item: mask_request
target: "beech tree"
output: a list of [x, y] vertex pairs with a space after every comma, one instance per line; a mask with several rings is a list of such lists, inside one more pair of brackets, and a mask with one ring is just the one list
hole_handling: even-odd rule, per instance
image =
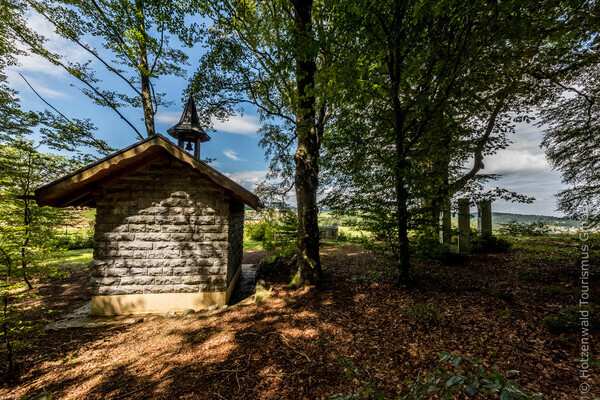
[[18, 41], [10, 27], [15, 24], [17, 18], [23, 11], [23, 6], [17, 2], [6, 0], [0, 1], [0, 142], [8, 138], [28, 132], [28, 129], [33, 125], [33, 121], [30, 119], [31, 115], [23, 111], [20, 106], [16, 91], [10, 87], [7, 81], [6, 68], [17, 64], [17, 55], [24, 53], [17, 46]]
[[[484, 166], [483, 157], [506, 145], [506, 134], [511, 131], [512, 112], [527, 119], [530, 105], [527, 97], [533, 86], [526, 72], [541, 47], [551, 45], [550, 34], [569, 6], [560, 2], [533, 5], [516, 2], [490, 3], [483, 1], [460, 3], [445, 1], [434, 2], [382, 0], [338, 4], [345, 9], [338, 14], [337, 28], [355, 33], [356, 39], [339, 45], [339, 53], [346, 52], [347, 72], [340, 81], [346, 95], [332, 125], [335, 129], [325, 139], [329, 168], [344, 177], [332, 177], [333, 188], [326, 199], [333, 208], [360, 211], [376, 238], [387, 240], [397, 261], [400, 282], [407, 281], [410, 264], [408, 231], [419, 223], [416, 216], [423, 214], [423, 199], [430, 199], [434, 210], [475, 179]], [[466, 170], [463, 164], [470, 156], [472, 160]]]
[[588, 227], [600, 226], [600, 150], [600, 72], [598, 68], [600, 61], [600, 39], [597, 33], [597, 28], [600, 21], [600, 5], [596, 2], [581, 2], [577, 11], [564, 20], [571, 28], [570, 37], [557, 37], [556, 45], [561, 51], [551, 48], [544, 52], [532, 74], [542, 88], [538, 98], [541, 118], [539, 126], [545, 127], [544, 138], [542, 144], [546, 151], [546, 155], [552, 166], [562, 172], [562, 180], [568, 187], [557, 194], [557, 208], [568, 216], [585, 222]]
[[230, 1], [211, 3], [208, 14], [214, 22], [208, 31], [209, 50], [204, 57], [190, 87], [207, 115], [213, 115], [225, 119], [245, 104], [256, 107], [263, 122], [261, 145], [265, 147], [272, 161], [270, 177], [279, 177], [279, 188], [286, 192], [295, 187], [298, 213], [298, 270], [291, 283], [292, 287], [319, 282], [322, 272], [319, 254], [319, 245], [317, 193], [319, 184], [319, 158], [321, 142], [329, 114], [327, 77], [329, 54], [323, 50], [328, 27], [323, 22], [325, 11], [323, 4], [312, 0], [258, 2]]
[[[153, 82], [161, 76], [172, 75], [183, 77], [188, 57], [184, 51], [170, 45], [170, 39], [176, 38], [185, 46], [191, 46], [199, 40], [200, 30], [197, 24], [190, 24], [185, 20], [191, 13], [191, 2], [177, 2], [161, 0], [146, 1], [88, 0], [12, 0], [21, 4], [21, 12], [31, 9], [40, 14], [53, 25], [57, 34], [69, 40], [88, 54], [91, 60], [82, 63], [71, 60], [66, 56], [50, 51], [43, 45], [46, 39], [24, 28], [25, 24], [11, 25], [12, 34], [27, 46], [29, 51], [42, 56], [55, 65], [64, 69], [81, 84], [81, 89], [95, 104], [110, 108], [128, 125], [138, 138], [144, 138], [135, 123], [127, 118], [123, 111], [124, 107], [134, 107], [143, 111], [146, 136], [155, 135], [154, 117], [158, 107], [168, 104], [163, 93], [155, 92]], [[93, 63], [123, 83], [121, 90], [109, 90], [97, 76]], [[98, 48], [85, 41], [89, 36], [101, 41], [103, 48]]]

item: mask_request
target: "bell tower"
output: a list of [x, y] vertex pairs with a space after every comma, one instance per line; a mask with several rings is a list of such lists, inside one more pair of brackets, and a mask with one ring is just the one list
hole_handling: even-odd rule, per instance
[[199, 119], [194, 101], [192, 95], [190, 95], [179, 122], [174, 126], [168, 129], [167, 133], [177, 140], [178, 146], [182, 148], [191, 154], [193, 153], [194, 157], [198, 159], [200, 158], [200, 144], [211, 139], [199, 124]]

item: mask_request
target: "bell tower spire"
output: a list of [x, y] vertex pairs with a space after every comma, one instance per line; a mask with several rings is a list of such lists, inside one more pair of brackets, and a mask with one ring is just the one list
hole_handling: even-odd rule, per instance
[[192, 95], [190, 94], [179, 122], [174, 126], [168, 129], [167, 133], [177, 140], [178, 146], [189, 152], [193, 151], [194, 157], [200, 159], [200, 144], [210, 140], [210, 138], [200, 125], [197, 110]]

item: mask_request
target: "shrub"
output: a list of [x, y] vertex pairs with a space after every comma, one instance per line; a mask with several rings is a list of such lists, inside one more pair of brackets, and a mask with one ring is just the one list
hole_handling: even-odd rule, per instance
[[267, 220], [262, 220], [257, 223], [251, 224], [245, 226], [246, 232], [247, 237], [251, 240], [256, 241], [263, 241], [267, 237], [272, 234], [274, 228], [271, 222]]
[[596, 331], [600, 326], [600, 318], [599, 311], [597, 306], [573, 306], [569, 307], [566, 307], [554, 313], [552, 313], [543, 318], [541, 322], [543, 326], [551, 332], [556, 333], [563, 333], [577, 330], [581, 328], [581, 317], [587, 317], [590, 331]]
[[549, 295], [557, 295], [567, 293], [567, 289], [561, 286], [545, 286], [541, 288], [543, 292]]
[[449, 245], [440, 243], [437, 238], [426, 236], [419, 236], [415, 241], [411, 242], [411, 253], [416, 257], [424, 260], [440, 262], [441, 263], [450, 265], [459, 263], [462, 261], [463, 257], [458, 253]]
[[399, 309], [400, 314], [406, 317], [411, 324], [430, 327], [439, 325], [443, 321], [444, 317], [440, 311], [431, 304], [427, 303], [423, 304], [414, 304], [407, 307], [403, 307]]
[[350, 394], [338, 393], [330, 396], [330, 400], [344, 400], [355, 399], [359, 400], [392, 398], [398, 400], [442, 399], [467, 398], [499, 398], [503, 400], [541, 400], [544, 396], [540, 393], [530, 394], [510, 378], [519, 372], [511, 369], [503, 374], [497, 366], [487, 368], [482, 365], [481, 360], [461, 357], [442, 352], [439, 356], [442, 365], [430, 373], [410, 380], [404, 381], [403, 386], [407, 389], [407, 394], [398, 396], [386, 396], [386, 393], [378, 389], [376, 384], [364, 366], [358, 366], [349, 359], [340, 359], [347, 380], [358, 382], [359, 388]]
[[477, 360], [452, 355], [448, 353], [440, 353], [440, 362], [447, 363], [447, 367], [441, 366], [431, 373], [413, 380], [409, 380], [404, 383], [409, 388], [409, 395], [397, 398], [401, 400], [431, 399], [436, 394], [438, 398], [453, 399], [459, 394], [471, 396], [484, 395], [482, 396], [499, 395], [501, 400], [535, 400], [544, 398], [541, 393], [529, 394], [515, 382], [507, 377], [515, 375], [519, 372], [512, 370], [502, 374], [497, 366], [487, 369]]
[[338, 242], [347, 243], [354, 243], [361, 244], [365, 241], [364, 237], [355, 235], [352, 235], [340, 230], [338, 234], [338, 238], [337, 240]]
[[525, 282], [532, 281], [536, 278], [538, 274], [538, 270], [536, 268], [528, 267], [520, 267], [517, 272], [517, 278], [521, 281]]
[[84, 233], [75, 233], [58, 235], [55, 239], [50, 242], [50, 247], [58, 248], [62, 249], [73, 250], [81, 249], [92, 248], [94, 243], [93, 234], [92, 231]]
[[482, 235], [478, 234], [473, 237], [471, 244], [471, 251], [474, 253], [505, 253], [510, 251], [511, 247], [511, 243], [505, 239], [495, 236], [491, 234], [484, 234]]
[[515, 220], [513, 220], [506, 224], [501, 224], [500, 232], [505, 235], [510, 236], [544, 236], [549, 235], [551, 231], [549, 227], [541, 220], [528, 224], [521, 224]]

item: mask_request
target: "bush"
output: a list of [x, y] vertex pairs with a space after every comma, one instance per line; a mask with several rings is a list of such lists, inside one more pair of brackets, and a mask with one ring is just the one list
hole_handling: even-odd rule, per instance
[[421, 326], [429, 327], [438, 326], [444, 319], [443, 314], [435, 307], [432, 304], [426, 303], [424, 304], [414, 304], [407, 307], [403, 307], [399, 309], [400, 314], [407, 318], [411, 324]]
[[521, 281], [526, 282], [533, 281], [537, 276], [539, 271], [535, 268], [531, 267], [518, 267], [517, 274], [517, 278]]
[[447, 367], [441, 366], [431, 373], [413, 380], [406, 381], [405, 385], [409, 388], [409, 395], [397, 398], [401, 400], [431, 399], [436, 394], [439, 398], [452, 399], [461, 394], [466, 397], [479, 396], [499, 396], [503, 400], [535, 400], [544, 398], [540, 393], [532, 394], [528, 393], [515, 382], [507, 377], [515, 375], [519, 372], [512, 370], [502, 374], [497, 365], [487, 370], [479, 360], [454, 356], [448, 353], [440, 353], [441, 362], [447, 363]]
[[338, 234], [338, 237], [337, 242], [346, 243], [351, 243], [360, 244], [364, 243], [365, 239], [364, 236], [352, 235], [340, 230]]
[[599, 311], [597, 306], [570, 306], [550, 314], [543, 318], [541, 322], [543, 326], [551, 332], [556, 333], [563, 333], [577, 330], [581, 328], [581, 317], [587, 317], [590, 331], [596, 331], [600, 326], [600, 318]]
[[85, 233], [77, 233], [58, 235], [55, 239], [50, 242], [50, 247], [71, 250], [84, 249], [89, 248], [93, 248], [94, 240], [92, 231]]
[[340, 360], [344, 368], [344, 372], [347, 379], [354, 382], [358, 382], [358, 389], [351, 393], [337, 393], [331, 396], [329, 400], [345, 400], [354, 399], [361, 400], [391, 398], [398, 400], [403, 400], [473, 398], [498, 398], [502, 400], [542, 400], [544, 396], [540, 393], [530, 394], [511, 378], [519, 372], [512, 369], [504, 373], [496, 366], [487, 369], [479, 359], [464, 358], [446, 353], [440, 353], [440, 358], [442, 365], [430, 373], [402, 382], [408, 394], [387, 396], [385, 392], [379, 390], [366, 366], [357, 365], [349, 359]]
[[541, 220], [528, 224], [520, 224], [515, 219], [506, 224], [501, 224], [500, 232], [505, 235], [510, 236], [544, 236], [549, 235], [551, 231], [549, 227]]
[[246, 234], [249, 239], [255, 241], [263, 241], [266, 237], [270, 236], [272, 237], [273, 232], [274, 228], [270, 221], [266, 220], [262, 220], [254, 224], [250, 224], [245, 226]]
[[495, 236], [491, 234], [476, 234], [473, 238], [471, 242], [471, 251], [474, 253], [504, 253], [509, 252], [512, 246], [510, 242], [505, 239]]
[[415, 241], [411, 243], [412, 247], [411, 252], [415, 257], [425, 260], [438, 262], [450, 265], [460, 263], [464, 258], [449, 245], [440, 243], [438, 239], [436, 238], [425, 236], [419, 236]]

